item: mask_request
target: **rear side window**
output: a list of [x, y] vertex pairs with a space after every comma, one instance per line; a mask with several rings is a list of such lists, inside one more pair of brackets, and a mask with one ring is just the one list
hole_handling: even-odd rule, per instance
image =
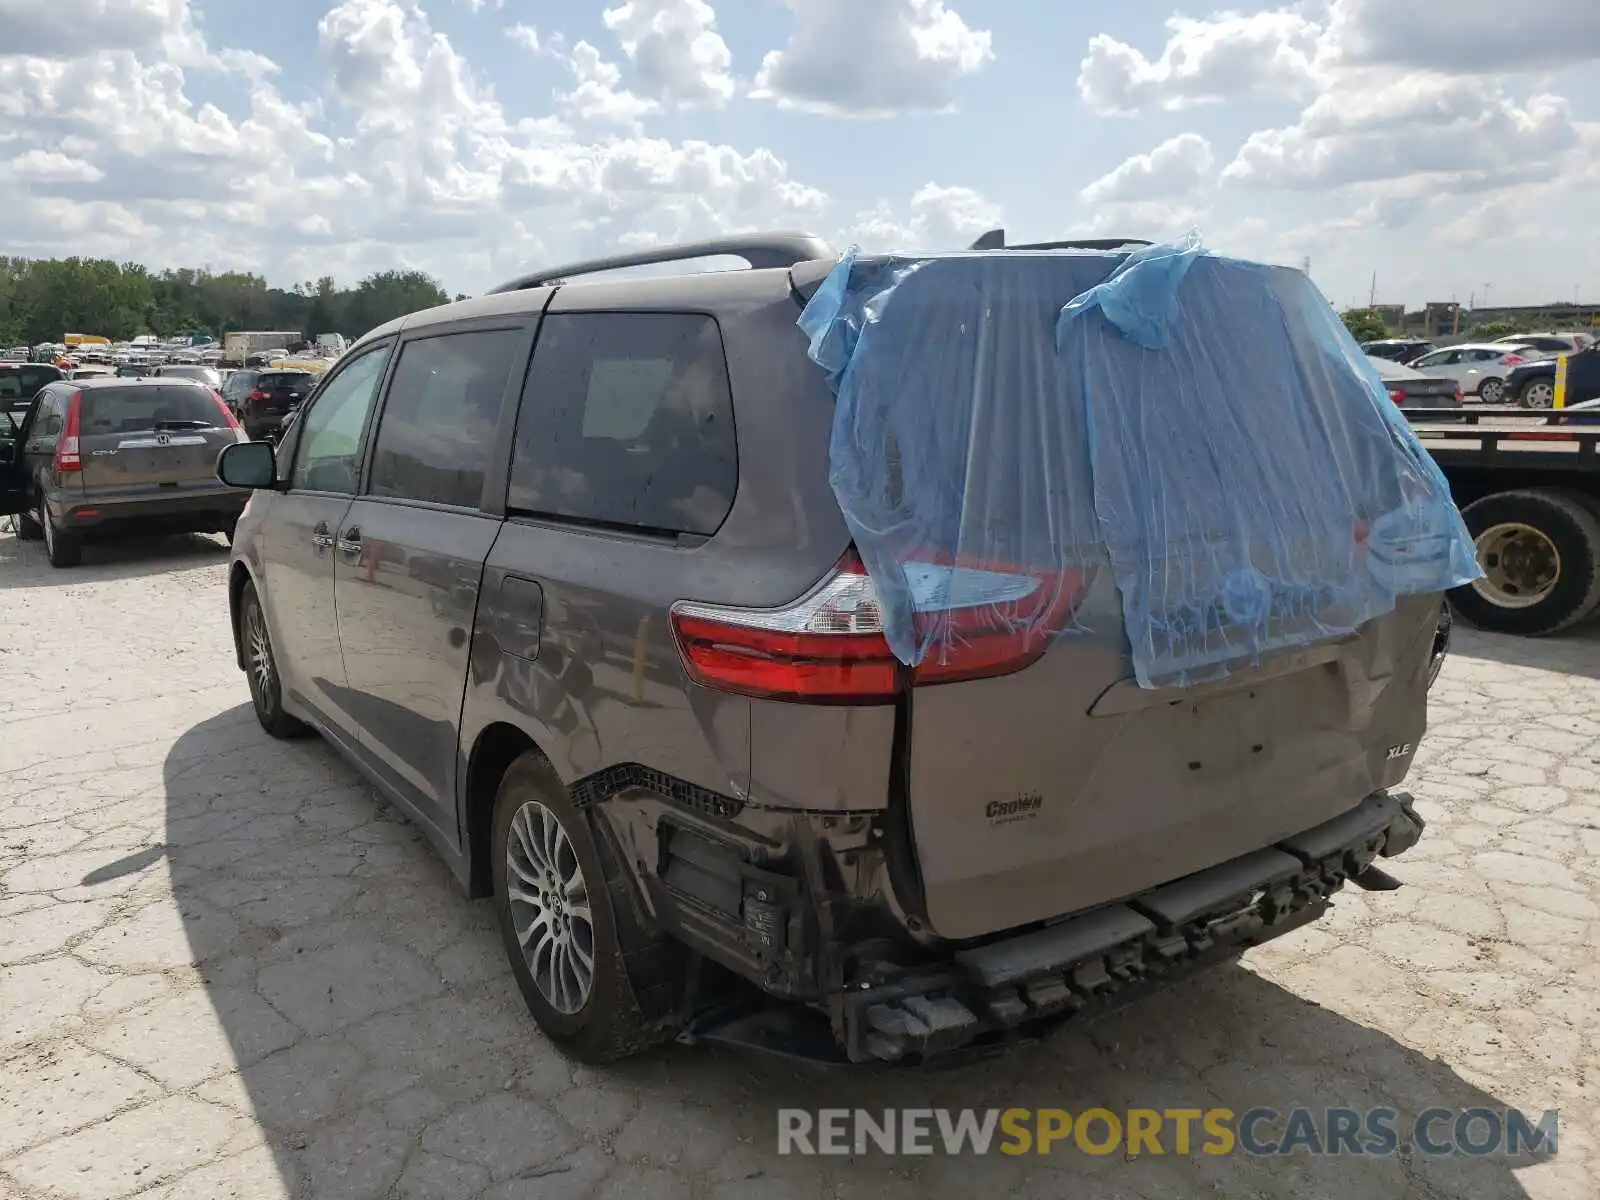
[[299, 390], [308, 391], [316, 380], [310, 372], [264, 372], [254, 382], [254, 387], [263, 390], [281, 390], [288, 391]]
[[551, 314], [544, 318], [523, 393], [506, 503], [513, 510], [591, 522], [706, 535], [714, 533], [730, 511], [739, 477], [729, 381], [720, 331], [712, 318], [693, 314], [593, 314]]
[[474, 508], [480, 505], [486, 470], [513, 361], [526, 341], [523, 330], [513, 329], [444, 334], [405, 343], [394, 370], [380, 418], [369, 487], [369, 494]]
[[189, 385], [154, 385], [137, 387], [113, 387], [86, 389], [83, 393], [81, 416], [83, 432], [89, 436], [150, 430], [169, 423], [186, 423], [201, 427], [211, 427], [222, 421], [222, 413], [207, 388]]

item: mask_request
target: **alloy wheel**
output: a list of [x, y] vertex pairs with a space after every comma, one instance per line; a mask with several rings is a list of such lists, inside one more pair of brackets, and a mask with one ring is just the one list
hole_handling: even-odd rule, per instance
[[1504, 385], [1502, 381], [1497, 379], [1487, 379], [1482, 382], [1479, 389], [1480, 400], [1487, 405], [1497, 405], [1503, 400], [1504, 390]]
[[1523, 393], [1524, 401], [1527, 407], [1538, 409], [1547, 409], [1552, 407], [1554, 402], [1554, 387], [1551, 382], [1539, 381], [1530, 385]]
[[257, 601], [246, 606], [245, 617], [247, 652], [249, 663], [249, 679], [252, 696], [260, 712], [270, 714], [274, 709], [278, 696], [275, 666], [263, 613]]
[[525, 963], [542, 998], [559, 1013], [571, 1017], [583, 1009], [593, 991], [595, 974], [595, 931], [586, 880], [572, 842], [557, 816], [540, 801], [527, 801], [513, 815], [506, 843], [506, 891], [513, 924]]

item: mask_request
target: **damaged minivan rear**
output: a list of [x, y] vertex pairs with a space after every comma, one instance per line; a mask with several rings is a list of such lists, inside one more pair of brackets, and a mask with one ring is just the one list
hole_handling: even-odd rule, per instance
[[[284, 494], [251, 506], [232, 577], [240, 667], [249, 667], [258, 714], [271, 733], [312, 724], [368, 771], [426, 830], [469, 894], [493, 897], [515, 979], [540, 1029], [571, 1055], [604, 1062], [677, 1037], [837, 1062], [936, 1062], [1040, 1037], [1073, 1015], [1115, 1005], [1317, 919], [1344, 885], [1395, 885], [1377, 864], [1411, 848], [1424, 832], [1402, 784], [1425, 728], [1428, 690], [1448, 641], [1441, 593], [1478, 575], [1470, 539], [1433, 463], [1326, 302], [1302, 273], [1208, 255], [1193, 241], [1167, 246], [999, 248], [917, 257], [836, 256], [815, 239], [777, 234], [677, 247], [542, 272], [368, 334], [343, 360], [399, 363], [370, 371], [380, 458], [409, 361], [427, 364], [437, 408], [448, 339], [514, 329], [486, 392], [476, 349], [473, 396], [504, 395], [482, 418], [493, 451], [462, 512], [394, 504], [372, 488], [358, 444], [350, 468], [363, 480], [326, 537], [362, 553], [332, 556], [340, 680], [329, 682], [328, 640], [310, 638], [274, 594], [275, 505], [293, 507], [297, 469], [260, 448], [257, 486]], [[612, 268], [743, 256], [750, 270], [624, 277]], [[337, 373], [299, 423], [312, 430], [342, 401]]]

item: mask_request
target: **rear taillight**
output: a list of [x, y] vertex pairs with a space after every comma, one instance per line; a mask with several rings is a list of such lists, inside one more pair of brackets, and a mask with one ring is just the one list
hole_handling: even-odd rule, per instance
[[82, 469], [80, 442], [82, 391], [73, 392], [69, 400], [65, 423], [56, 447], [53, 469], [58, 472], [78, 471]]
[[1526, 360], [1521, 356], [1515, 353], [1505, 354], [1502, 361], [1505, 365], [1513, 366], [1523, 364]]
[[212, 389], [208, 389], [211, 398], [222, 413], [226, 427], [234, 431], [242, 432], [242, 426], [220, 393]]
[[269, 393], [261, 389], [254, 389], [248, 393], [247, 400], [253, 403], [259, 403], [267, 401], [270, 397]]
[[672, 622], [687, 674], [702, 686], [755, 697], [818, 703], [885, 703], [906, 687], [996, 676], [1022, 670], [1043, 654], [1053, 636], [1067, 625], [1086, 591], [1088, 576], [1081, 572], [1037, 574], [1005, 569], [921, 562], [906, 564], [907, 578], [917, 601], [919, 637], [934, 642], [921, 665], [911, 670], [897, 661], [885, 637], [879, 594], [853, 549], [825, 582], [806, 597], [780, 609], [744, 609], [688, 602], [673, 605]]
[[1457, 405], [1465, 404], [1465, 395], [1463, 391], [1458, 388], [1454, 394], [1454, 399]]
[[1388, 394], [1391, 401], [1397, 405], [1403, 404], [1407, 397], [1407, 393], [1402, 389], [1392, 388], [1388, 390]]

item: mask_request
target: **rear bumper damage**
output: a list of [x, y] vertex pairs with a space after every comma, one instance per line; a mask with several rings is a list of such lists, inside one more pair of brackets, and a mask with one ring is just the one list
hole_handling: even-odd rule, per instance
[[[951, 1062], [1001, 1051], [1041, 1037], [1065, 1021], [1110, 1011], [1194, 972], [1317, 920], [1346, 881], [1381, 891], [1398, 885], [1373, 864], [1415, 846], [1425, 826], [1406, 792], [1379, 792], [1342, 816], [1279, 843], [1088, 913], [1014, 935], [968, 945], [924, 946], [918, 960], [887, 971], [819, 971], [829, 982], [808, 998], [798, 978], [778, 988], [779, 970], [755, 979], [768, 992], [811, 1001], [807, 1004], [736, 1003], [697, 1012], [682, 1029], [681, 1040], [741, 1046], [837, 1065], [870, 1063]], [[803, 939], [806, 916], [781, 902], [768, 877], [755, 906], [760, 941]]]

